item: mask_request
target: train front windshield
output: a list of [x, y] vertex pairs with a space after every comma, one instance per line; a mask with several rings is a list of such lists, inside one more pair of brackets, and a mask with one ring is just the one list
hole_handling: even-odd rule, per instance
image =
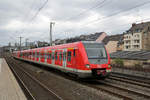
[[108, 62], [107, 55], [104, 45], [100, 43], [83, 43], [86, 50], [89, 61], [91, 64], [104, 64]]

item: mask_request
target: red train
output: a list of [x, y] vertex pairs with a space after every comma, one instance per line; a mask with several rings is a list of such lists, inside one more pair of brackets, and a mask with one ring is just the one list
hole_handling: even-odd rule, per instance
[[111, 70], [110, 61], [110, 57], [103, 44], [101, 43], [88, 41], [84, 42], [80, 41], [82, 42], [78, 42], [60, 45], [39, 48], [13, 52], [13, 56], [19, 59], [27, 61], [36, 63], [50, 67], [58, 69], [67, 73], [70, 73], [75, 75], [81, 78], [97, 78], [99, 79], [107, 77], [110, 74]]

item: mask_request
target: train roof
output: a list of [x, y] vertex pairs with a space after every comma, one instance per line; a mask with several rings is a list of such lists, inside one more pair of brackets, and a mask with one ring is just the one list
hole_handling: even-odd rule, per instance
[[85, 44], [94, 44], [92, 43], [96, 44], [94, 43], [98, 44], [102, 44], [104, 43], [93, 41], [80, 41], [78, 42], [70, 43], [58, 45], [45, 47], [37, 48], [25, 50], [21, 51], [24, 52], [31, 50], [36, 50], [45, 49], [49, 49], [49, 48], [53, 49], [58, 48], [56, 49], [69, 47], [71, 48], [72, 47], [76, 47], [80, 44], [82, 43]]

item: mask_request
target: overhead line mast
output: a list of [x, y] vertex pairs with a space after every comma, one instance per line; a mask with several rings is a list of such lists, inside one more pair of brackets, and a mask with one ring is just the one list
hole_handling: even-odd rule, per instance
[[21, 41], [23, 37], [19, 36], [21, 37], [17, 37], [20, 39], [20, 44], [19, 49], [21, 52], [21, 44], [22, 42]]
[[52, 46], [52, 26], [56, 23], [54, 22], [50, 22], [50, 46]]

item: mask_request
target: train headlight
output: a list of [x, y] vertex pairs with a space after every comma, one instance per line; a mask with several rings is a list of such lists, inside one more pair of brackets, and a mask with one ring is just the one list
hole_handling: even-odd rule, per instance
[[108, 68], [111, 68], [111, 66], [112, 65], [108, 64]]
[[86, 64], [86, 68], [90, 68], [90, 65], [88, 64]]

